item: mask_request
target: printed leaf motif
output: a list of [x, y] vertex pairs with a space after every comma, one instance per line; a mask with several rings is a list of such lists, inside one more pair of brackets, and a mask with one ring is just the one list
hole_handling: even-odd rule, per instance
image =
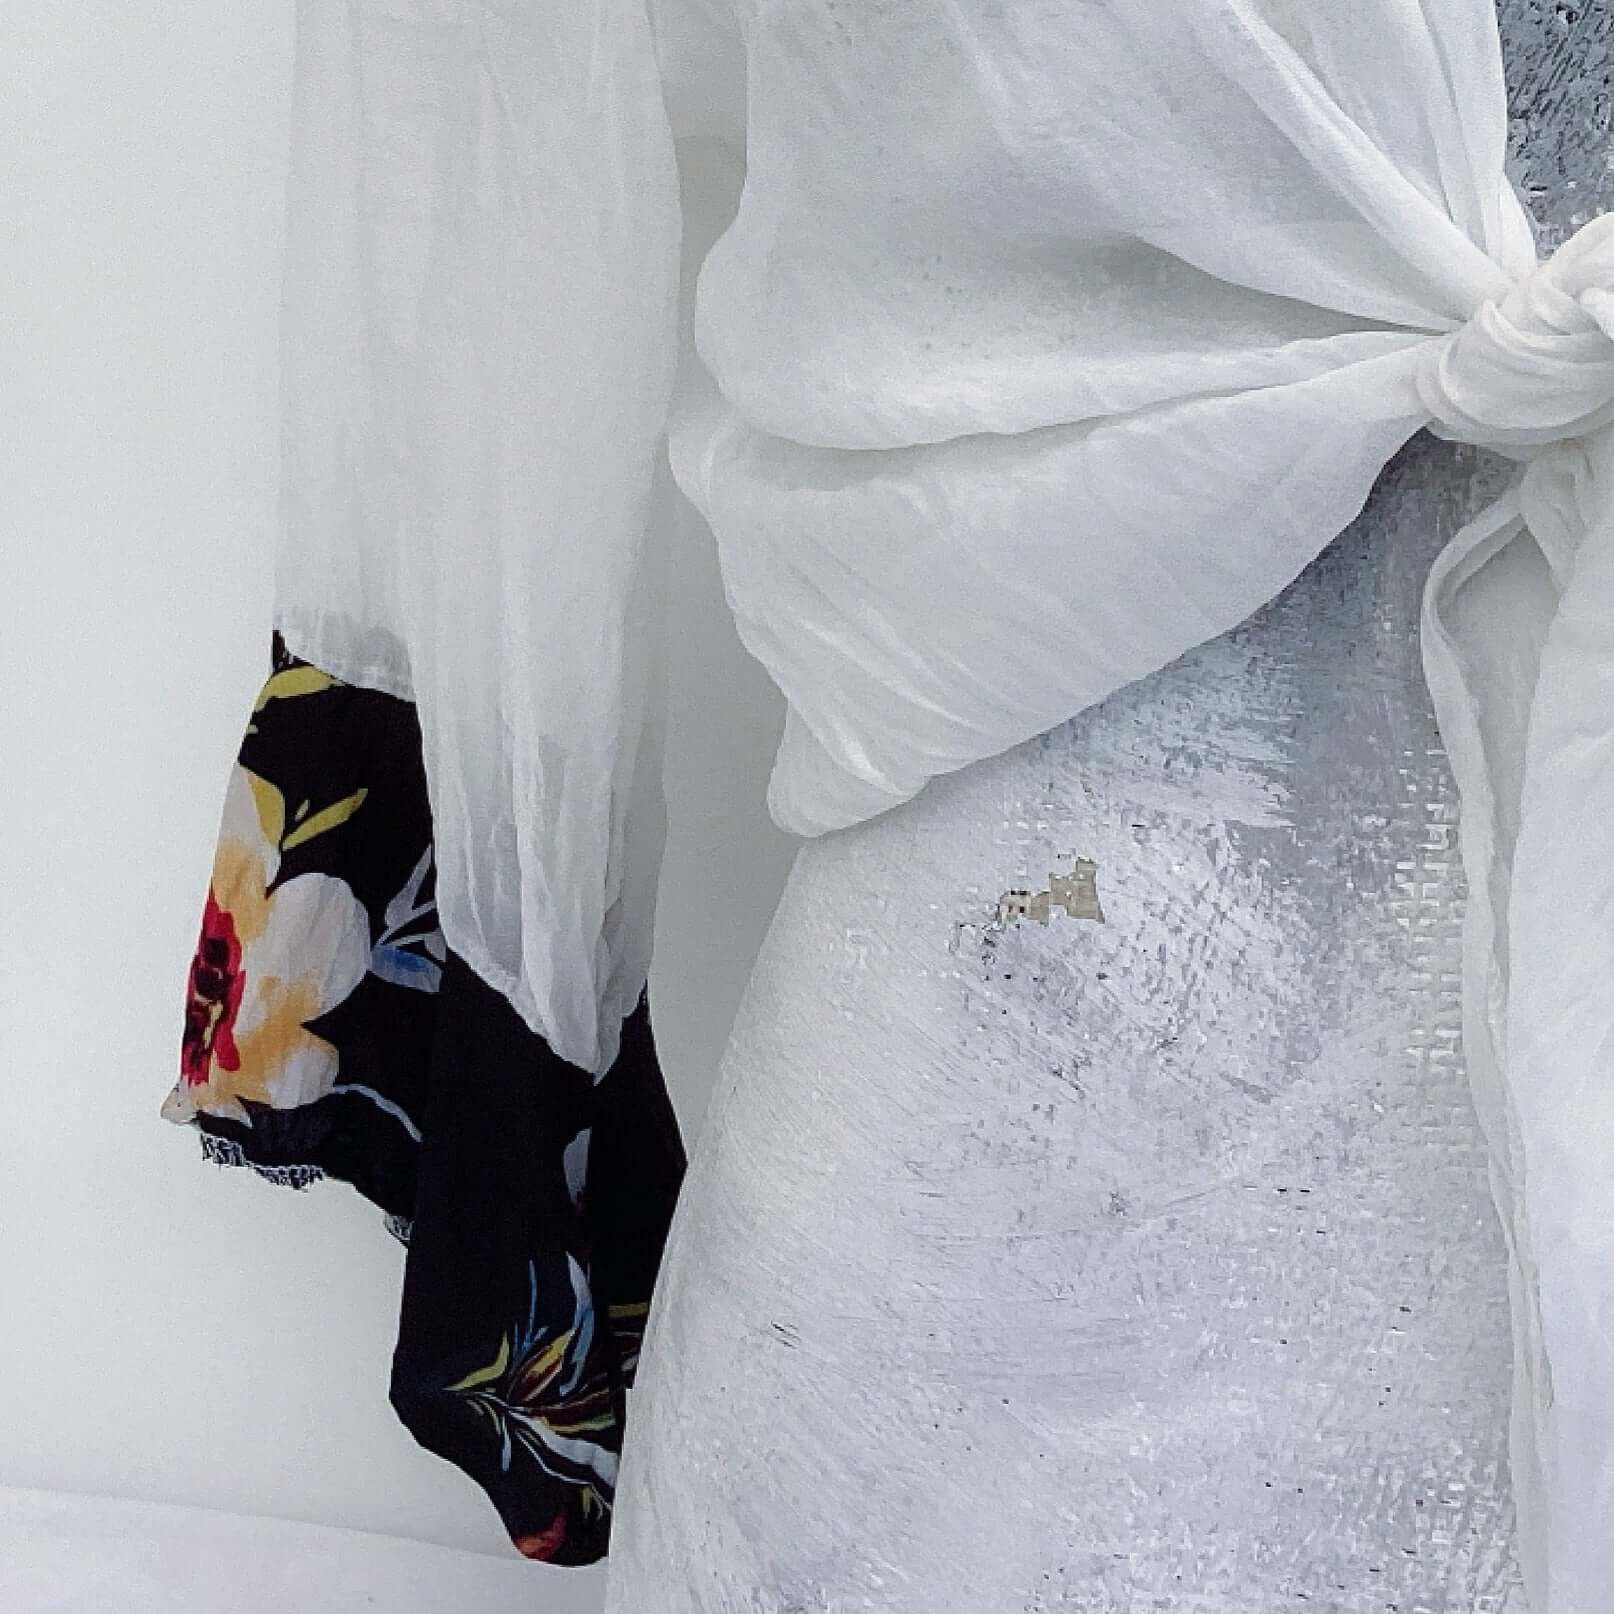
[[384, 911], [385, 928], [373, 949], [371, 967], [374, 974], [392, 984], [416, 990], [434, 992], [440, 989], [442, 976], [441, 965], [446, 955], [433, 896], [421, 896], [432, 862], [432, 847], [428, 844], [402, 889], [391, 898]]
[[253, 708], [255, 712], [261, 711], [270, 700], [312, 694], [333, 686], [339, 681], [311, 665], [299, 665], [274, 674], [263, 686]]
[[368, 789], [362, 787], [351, 795], [311, 815], [283, 840], [281, 849], [288, 850], [336, 827], [353, 816], [367, 797]]
[[398, 930], [415, 917], [434, 910], [435, 904], [430, 901], [420, 904], [419, 893], [431, 863], [432, 851], [429, 845], [418, 861], [406, 884], [388, 903], [384, 912], [384, 921], [389, 933]]
[[[518, 1456], [553, 1478], [578, 1487], [584, 1518], [609, 1509], [617, 1477], [617, 1422], [609, 1373], [595, 1350], [593, 1306], [586, 1275], [574, 1257], [566, 1257], [573, 1293], [573, 1313], [569, 1326], [547, 1327], [538, 1322], [539, 1279], [536, 1264], [529, 1264], [529, 1313], [525, 1326], [504, 1335], [494, 1362], [445, 1387], [442, 1393], [454, 1396], [498, 1437], [501, 1467], [508, 1471]], [[547, 1557], [564, 1545], [564, 1536], [544, 1536], [517, 1543], [528, 1556]]]
[[492, 1363], [470, 1374], [445, 1388], [451, 1392], [462, 1392], [493, 1381], [501, 1377], [508, 1367], [511, 1351], [511, 1338], [507, 1334], [502, 1340], [499, 1352]]
[[242, 770], [257, 816], [263, 841], [268, 848], [278, 847], [284, 827], [285, 807], [280, 791], [270, 782], [246, 770]]
[[419, 991], [436, 992], [441, 988], [442, 972], [438, 964], [429, 958], [391, 944], [379, 944], [373, 949], [370, 966], [373, 973], [390, 984]]
[[563, 1169], [569, 1195], [575, 1205], [581, 1203], [585, 1187], [592, 1128], [584, 1127], [570, 1140], [563, 1151]]

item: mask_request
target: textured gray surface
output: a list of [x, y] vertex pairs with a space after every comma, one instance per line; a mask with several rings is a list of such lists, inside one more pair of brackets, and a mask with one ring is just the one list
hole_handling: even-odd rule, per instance
[[[832, 1614], [872, 1608], [910, 1614], [1277, 1614], [1486, 1614], [1519, 1607], [1505, 1458], [1509, 1338], [1503, 1257], [1459, 1049], [1460, 874], [1455, 799], [1421, 679], [1415, 627], [1422, 580], [1433, 554], [1506, 477], [1502, 464], [1420, 437], [1389, 467], [1364, 515], [1285, 596], [1241, 629], [1044, 739], [936, 785], [911, 807], [803, 850], [742, 1009], [669, 1254], [625, 1475], [609, 1606], [619, 1614]], [[1606, 99], [1614, 20], [1608, 7], [1502, 0], [1515, 128], [1514, 165], [1552, 244], [1614, 201]], [[1047, 923], [1016, 915], [1006, 893], [1043, 891], [1089, 858], [1103, 921], [1045, 903]]]

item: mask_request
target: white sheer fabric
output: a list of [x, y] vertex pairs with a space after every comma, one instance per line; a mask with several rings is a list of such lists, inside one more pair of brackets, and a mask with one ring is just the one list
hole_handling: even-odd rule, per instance
[[[643, 747], [644, 541], [661, 430], [679, 484], [713, 526], [739, 628], [791, 703], [770, 802], [780, 823], [810, 835], [869, 818], [944, 774], [1041, 732], [1242, 620], [1286, 585], [1357, 513], [1384, 462], [1420, 426], [1524, 460], [1516, 490], [1456, 539], [1431, 576], [1425, 632], [1429, 678], [1462, 791], [1469, 881], [1468, 1054], [1515, 1264], [1519, 1389], [1514, 1458], [1526, 1570], [1541, 1614], [1595, 1614], [1614, 1573], [1614, 723], [1614, 226], [1593, 222], [1543, 266], [1503, 165], [1506, 113], [1493, 0], [1090, 0], [1082, 6], [758, 4], [467, 5], [466, 0], [303, 0], [286, 335], [286, 490], [279, 621], [295, 649], [339, 673], [418, 701], [441, 858], [439, 897], [447, 939], [568, 1058], [601, 1069], [644, 972], [659, 821]], [[684, 131], [743, 137], [748, 169], [736, 216], [700, 269], [693, 340], [675, 388], [678, 191], [671, 141]]]
[[675, 357], [679, 227], [677, 181], [650, 37], [639, 0], [471, 5], [459, 0], [300, 0], [283, 338], [284, 460], [277, 619], [292, 649], [337, 675], [417, 701], [436, 833], [438, 901], [448, 942], [569, 1060], [603, 1072], [645, 979], [661, 833], [658, 768], [641, 766], [651, 628], [642, 545]]

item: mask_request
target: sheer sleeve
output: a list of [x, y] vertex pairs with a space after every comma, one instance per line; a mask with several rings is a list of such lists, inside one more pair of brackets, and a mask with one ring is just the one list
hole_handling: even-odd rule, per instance
[[660, 833], [659, 783], [645, 734], [654, 616], [643, 541], [675, 360], [679, 228], [677, 179], [648, 18], [639, 0], [471, 7], [460, 0], [302, 0], [299, 5], [283, 333], [283, 485], [277, 623], [291, 649], [343, 679], [415, 700], [439, 855], [438, 898], [448, 944], [566, 1059], [595, 1071], [609, 1067], [620, 1023], [643, 988]]

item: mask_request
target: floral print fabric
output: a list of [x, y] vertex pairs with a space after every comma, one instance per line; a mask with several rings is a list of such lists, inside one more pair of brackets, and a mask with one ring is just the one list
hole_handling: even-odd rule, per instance
[[390, 1399], [417, 1439], [482, 1484], [522, 1553], [556, 1563], [589, 1563], [606, 1552], [625, 1403], [684, 1156], [642, 1002], [624, 1026], [621, 1056], [601, 1079], [563, 1061], [445, 945], [434, 906], [432, 828], [413, 706], [391, 696], [341, 683], [289, 653], [279, 639], [230, 779], [198, 945], [190, 968], [179, 1074], [162, 1114], [199, 1131], [205, 1156], [298, 1188], [327, 1176], [347, 1181], [381, 1208], [408, 1250]]

